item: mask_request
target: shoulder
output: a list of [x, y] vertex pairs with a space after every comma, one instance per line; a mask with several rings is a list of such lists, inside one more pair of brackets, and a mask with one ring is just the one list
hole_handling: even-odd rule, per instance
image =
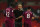
[[28, 11], [25, 11], [25, 13], [28, 13]]
[[33, 14], [33, 12], [29, 12], [32, 14]]
[[23, 13], [27, 13], [25, 10]]
[[9, 10], [11, 8], [6, 8], [6, 10]]

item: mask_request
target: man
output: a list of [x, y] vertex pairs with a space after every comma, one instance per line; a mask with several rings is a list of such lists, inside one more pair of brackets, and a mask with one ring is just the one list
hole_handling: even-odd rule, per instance
[[23, 14], [24, 18], [24, 27], [31, 27], [31, 19], [34, 19], [33, 14], [31, 11], [31, 9], [32, 8], [28, 7], [27, 12], [26, 10]]
[[[18, 9], [14, 10], [15, 15], [16, 19], [21, 16], [23, 12], [23, 9], [21, 4], [18, 4]], [[17, 20], [16, 20], [16, 24], [17, 26], [15, 27], [22, 27], [22, 18], [21, 18]]]
[[13, 11], [12, 6], [8, 6], [10, 7], [6, 9], [6, 16], [5, 23], [5, 27], [14, 27], [15, 22], [14, 24], [13, 22], [15, 21], [13, 21], [15, 18]]

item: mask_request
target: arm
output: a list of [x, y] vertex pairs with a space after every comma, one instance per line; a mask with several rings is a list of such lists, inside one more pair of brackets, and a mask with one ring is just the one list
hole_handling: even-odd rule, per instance
[[38, 18], [40, 16], [37, 16], [37, 15], [33, 13], [33, 15], [32, 19]]
[[23, 17], [22, 15], [17, 18], [15, 19], [19, 19]]
[[35, 16], [34, 18], [34, 13], [32, 13], [32, 18], [34, 21]]
[[14, 19], [15, 19], [14, 9], [13, 11], [12, 9], [12, 13], [10, 17]]
[[34, 18], [33, 16], [32, 19], [38, 18], [40, 16], [37, 16], [37, 15], [33, 13]]

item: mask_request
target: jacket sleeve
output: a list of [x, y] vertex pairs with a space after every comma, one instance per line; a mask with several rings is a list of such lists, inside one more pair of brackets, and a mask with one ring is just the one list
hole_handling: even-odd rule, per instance
[[13, 11], [12, 9], [12, 13], [10, 17], [14, 19], [15, 19], [15, 16]]

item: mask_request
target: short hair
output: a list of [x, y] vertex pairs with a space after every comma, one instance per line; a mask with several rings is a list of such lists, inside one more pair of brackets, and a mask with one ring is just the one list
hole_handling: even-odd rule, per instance
[[29, 7], [26, 9], [31, 9], [31, 7]]
[[12, 4], [11, 4], [7, 7], [11, 7], [10, 6], [12, 7]]

